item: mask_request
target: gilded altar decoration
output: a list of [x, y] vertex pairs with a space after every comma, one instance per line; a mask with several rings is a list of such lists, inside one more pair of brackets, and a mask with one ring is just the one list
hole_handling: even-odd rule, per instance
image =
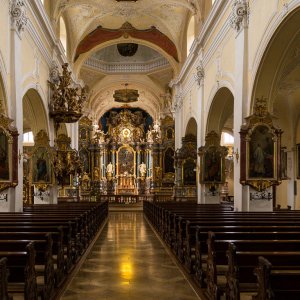
[[108, 135], [111, 139], [113, 141], [120, 144], [129, 144], [137, 142], [144, 136], [145, 127], [145, 123], [146, 119], [142, 111], [139, 110], [135, 111], [131, 111], [127, 109], [124, 109], [119, 112], [115, 111], [111, 111], [108, 118], [107, 122], [108, 128]]
[[70, 146], [71, 142], [71, 138], [70, 138], [64, 134], [60, 134], [55, 141], [56, 145], [56, 155], [54, 158], [54, 173], [59, 185], [65, 186], [66, 182], [66, 178], [70, 178], [70, 175], [74, 176], [82, 174], [83, 167], [78, 152]]
[[85, 87], [76, 86], [72, 83], [71, 72], [68, 71], [68, 64], [66, 63], [61, 66], [63, 70], [62, 75], [58, 76], [57, 80], [48, 81], [52, 92], [51, 98], [49, 106], [50, 116], [54, 119], [56, 124], [63, 123], [72, 123], [78, 121], [82, 115], [82, 110], [83, 106], [87, 99], [87, 91]]
[[281, 129], [275, 125], [275, 117], [268, 112], [266, 98], [256, 99], [253, 115], [246, 118], [246, 124], [241, 127], [240, 135], [241, 137], [241, 183], [245, 185], [249, 185], [260, 192], [268, 188], [273, 185], [279, 184], [281, 176], [280, 171], [281, 171], [280, 164], [281, 135], [282, 133]]
[[35, 143], [30, 153], [30, 172], [29, 176], [30, 180], [30, 184], [33, 184], [38, 190], [45, 191], [49, 186], [53, 184], [53, 167], [54, 153], [54, 149], [50, 147], [49, 143], [49, 139], [47, 134], [44, 130], [40, 130], [35, 137]]
[[205, 142], [205, 146], [200, 147], [198, 153], [200, 157], [200, 183], [206, 184], [210, 184], [213, 186], [216, 184], [223, 184], [225, 181], [225, 158], [228, 153], [228, 148], [220, 145], [220, 136], [214, 131], [212, 131], [206, 135]]
[[14, 121], [5, 116], [4, 113], [0, 113], [0, 192], [10, 187], [15, 187], [18, 182], [18, 135], [17, 129], [10, 124]]

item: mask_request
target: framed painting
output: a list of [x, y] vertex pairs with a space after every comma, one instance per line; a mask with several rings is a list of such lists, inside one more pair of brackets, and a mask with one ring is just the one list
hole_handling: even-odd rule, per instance
[[212, 148], [208, 150], [210, 151], [206, 151], [202, 157], [202, 183], [223, 183], [224, 179], [222, 175], [223, 175], [224, 171], [224, 166], [223, 162], [222, 153], [215, 148]]
[[264, 191], [270, 187], [279, 184], [281, 179], [281, 172], [286, 172], [286, 168], [280, 169], [281, 159], [281, 137], [282, 131], [277, 124], [276, 117], [268, 112], [268, 102], [266, 98], [257, 98], [254, 103], [253, 114], [245, 118], [245, 123], [241, 126], [240, 135], [240, 183], [243, 185], [249, 185], [257, 191], [260, 192]]
[[51, 184], [52, 182], [52, 170], [51, 161], [46, 147], [40, 147], [35, 150], [35, 151], [32, 156], [32, 184]]
[[286, 147], [281, 147], [280, 154], [280, 174], [281, 180], [285, 180], [288, 179], [287, 172], [287, 151]]
[[296, 147], [297, 154], [296, 152], [297, 158], [297, 179], [300, 179], [300, 144], [297, 144]]
[[18, 181], [18, 133], [15, 127], [10, 124], [14, 121], [11, 119], [7, 118], [4, 114], [0, 113], [0, 192], [10, 187], [14, 187], [17, 185]]
[[184, 161], [182, 167], [183, 185], [186, 186], [195, 186], [196, 184], [196, 163], [194, 159], [189, 158], [185, 160]]
[[220, 145], [220, 136], [215, 131], [211, 131], [206, 135], [205, 142], [206, 140], [205, 146], [200, 147], [198, 153], [200, 157], [200, 184], [208, 184], [212, 185], [217, 184], [223, 184], [225, 181], [225, 158], [228, 153], [228, 148]]
[[9, 137], [5, 131], [1, 129], [0, 130], [0, 181], [9, 182], [11, 179], [11, 143], [9, 143]]
[[261, 124], [254, 127], [251, 134], [249, 136], [249, 140], [247, 144], [247, 169], [248, 179], [274, 179], [277, 172], [277, 163], [276, 159], [277, 155], [277, 147], [276, 145], [277, 141], [276, 137], [268, 125]]

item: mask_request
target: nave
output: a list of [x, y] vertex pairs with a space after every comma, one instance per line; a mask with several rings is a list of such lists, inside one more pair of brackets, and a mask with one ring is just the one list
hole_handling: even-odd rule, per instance
[[159, 299], [164, 300], [171, 299], [190, 300], [199, 299], [186, 279], [167, 252], [164, 247], [143, 216], [143, 212], [126, 212], [110, 212], [108, 222], [101, 233], [99, 238], [95, 243], [91, 251], [61, 298], [63, 300], [75, 300], [79, 299], [92, 300], [97, 299], [106, 300], [121, 300], [125, 299], [138, 300]]

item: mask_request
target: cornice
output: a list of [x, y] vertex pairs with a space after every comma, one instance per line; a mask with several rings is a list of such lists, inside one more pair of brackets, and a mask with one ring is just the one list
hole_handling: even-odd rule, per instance
[[[32, 18], [34, 18], [35, 23], [40, 27], [38, 28], [35, 27], [29, 17], [29, 22], [28, 31], [34, 41], [43, 55], [49, 67], [51, 66], [54, 56], [56, 56], [60, 65], [67, 61], [63, 48], [60, 44], [61, 44], [54, 31], [51, 23], [40, 0], [28, 0], [28, 8], [30, 12]], [[48, 43], [46, 46], [44, 41]], [[41, 35], [43, 35], [43, 40], [41, 36]]]
[[170, 67], [168, 60], [163, 57], [164, 58], [158, 58], [146, 63], [107, 63], [94, 58], [91, 58], [87, 59], [84, 65], [88, 67], [91, 67], [96, 70], [105, 73], [109, 74], [120, 73], [147, 73], [164, 69]]
[[[214, 32], [219, 20], [224, 14], [230, 4], [230, 0], [217, 0], [213, 6], [211, 11], [202, 28], [198, 36], [194, 41], [191, 47], [190, 53], [181, 69], [179, 75], [170, 83], [170, 87], [183, 82], [185, 77], [193, 67], [199, 59], [199, 54], [200, 54], [205, 43]], [[214, 51], [230, 28], [226, 21], [213, 43], [207, 53], [204, 53], [203, 60], [203, 65], [204, 67]]]

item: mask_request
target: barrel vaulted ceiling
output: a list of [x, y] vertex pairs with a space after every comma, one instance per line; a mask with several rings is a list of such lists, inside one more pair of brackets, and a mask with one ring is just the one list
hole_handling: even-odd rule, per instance
[[[87, 109], [93, 112], [98, 118], [109, 109], [113, 107], [119, 107], [123, 104], [114, 102], [113, 97], [114, 90], [124, 88], [126, 83], [130, 89], [138, 89], [140, 96], [138, 101], [129, 105], [141, 107], [155, 117], [163, 105], [163, 96], [166, 92], [170, 81], [178, 71], [186, 55], [184, 48], [187, 26], [191, 15], [199, 15], [201, 0], [146, 0], [128, 1], [106, 0], [57, 0], [52, 2], [52, 18], [57, 25], [60, 17], [64, 19], [66, 25], [68, 40], [68, 58], [73, 64], [76, 73], [89, 87], [91, 91], [91, 97]], [[126, 58], [119, 55], [116, 49], [118, 43], [131, 43], [131, 41], [140, 45], [136, 55]]]

